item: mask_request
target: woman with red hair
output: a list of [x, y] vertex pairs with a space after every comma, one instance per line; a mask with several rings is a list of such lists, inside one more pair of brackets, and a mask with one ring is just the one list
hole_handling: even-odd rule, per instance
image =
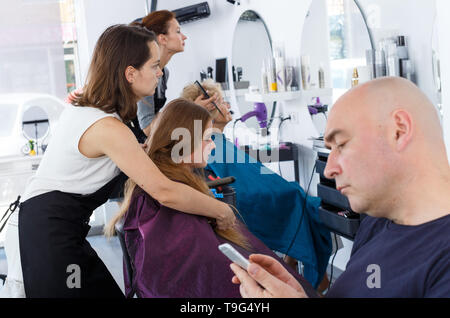
[[[153, 96], [147, 96], [138, 102], [138, 112], [137, 114], [140, 126], [146, 135], [148, 135], [150, 123], [158, 112], [163, 107], [167, 100], [165, 95], [167, 88], [167, 84], [169, 76], [169, 72], [166, 66], [173, 55], [184, 51], [186, 37], [181, 31], [179, 23], [176, 19], [176, 15], [172, 12], [167, 10], [159, 10], [151, 13], [145, 17], [139, 22], [134, 22], [131, 24], [137, 24], [153, 31], [156, 35], [161, 54], [160, 63], [160, 67], [163, 71], [163, 75], [160, 80], [157, 88]], [[202, 95], [194, 102], [196, 103], [205, 106], [216, 100], [218, 96], [214, 95], [210, 98], [204, 100]]]

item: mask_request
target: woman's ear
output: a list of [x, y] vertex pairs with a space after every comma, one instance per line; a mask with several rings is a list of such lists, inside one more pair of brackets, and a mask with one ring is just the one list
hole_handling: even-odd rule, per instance
[[403, 151], [408, 145], [411, 142], [413, 134], [413, 122], [411, 114], [405, 110], [400, 109], [392, 112], [392, 117], [394, 121], [394, 131], [395, 135], [394, 136], [395, 146], [397, 151]]
[[125, 76], [127, 80], [130, 84], [133, 84], [135, 80], [136, 75], [136, 71], [138, 71], [132, 66], [128, 66], [125, 70]]
[[158, 35], [157, 36], [157, 42], [159, 46], [163, 45], [166, 46], [167, 44], [167, 38], [165, 34], [160, 34]]

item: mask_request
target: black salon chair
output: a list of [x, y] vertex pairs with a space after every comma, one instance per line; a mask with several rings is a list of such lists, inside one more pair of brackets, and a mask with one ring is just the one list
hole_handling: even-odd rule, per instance
[[116, 223], [115, 226], [116, 233], [119, 239], [123, 255], [123, 258], [125, 266], [125, 274], [127, 277], [132, 287], [131, 292], [125, 295], [127, 299], [128, 298], [133, 298], [135, 294], [135, 291], [133, 285], [133, 271], [129, 255], [126, 247], [125, 240], [125, 234], [123, 226], [124, 226], [123, 221], [123, 219], [122, 219]]
[[232, 176], [221, 179], [213, 180], [214, 181], [208, 180], [207, 179], [206, 183], [210, 189], [216, 189], [216, 192], [219, 188], [220, 189], [219, 193], [221, 193], [223, 197], [224, 198], [217, 198], [221, 201], [228, 204], [233, 206], [236, 207], [236, 193], [233, 187], [232, 187], [228, 185], [234, 182], [235, 182], [235, 177]]

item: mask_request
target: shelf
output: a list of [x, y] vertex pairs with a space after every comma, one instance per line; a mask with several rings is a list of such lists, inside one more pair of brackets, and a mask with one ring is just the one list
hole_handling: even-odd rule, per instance
[[[236, 97], [243, 96], [245, 96], [247, 92], [248, 94], [248, 90], [247, 88], [245, 89], [235, 89], [234, 91], [236, 95]], [[224, 90], [223, 92], [225, 97], [229, 98], [230, 97], [232, 96], [232, 91], [230, 90]]]
[[305, 90], [293, 91], [270, 93], [265, 94], [255, 93], [246, 93], [245, 96], [246, 101], [252, 102], [256, 102], [271, 103], [276, 101], [280, 101], [293, 100], [302, 98], [308, 101], [312, 99], [313, 97], [317, 97], [332, 96], [332, 88], [326, 88], [324, 89], [317, 89]]

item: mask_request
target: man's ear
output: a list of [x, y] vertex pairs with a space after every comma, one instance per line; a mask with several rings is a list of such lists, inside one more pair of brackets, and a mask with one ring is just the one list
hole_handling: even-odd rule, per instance
[[392, 117], [394, 121], [394, 130], [395, 136], [394, 134], [395, 146], [397, 151], [402, 151], [408, 146], [412, 139], [413, 131], [413, 122], [411, 114], [405, 110], [400, 109], [392, 112]]
[[128, 66], [125, 70], [125, 76], [128, 82], [132, 85], [135, 80], [136, 74], [136, 69], [132, 66]]

